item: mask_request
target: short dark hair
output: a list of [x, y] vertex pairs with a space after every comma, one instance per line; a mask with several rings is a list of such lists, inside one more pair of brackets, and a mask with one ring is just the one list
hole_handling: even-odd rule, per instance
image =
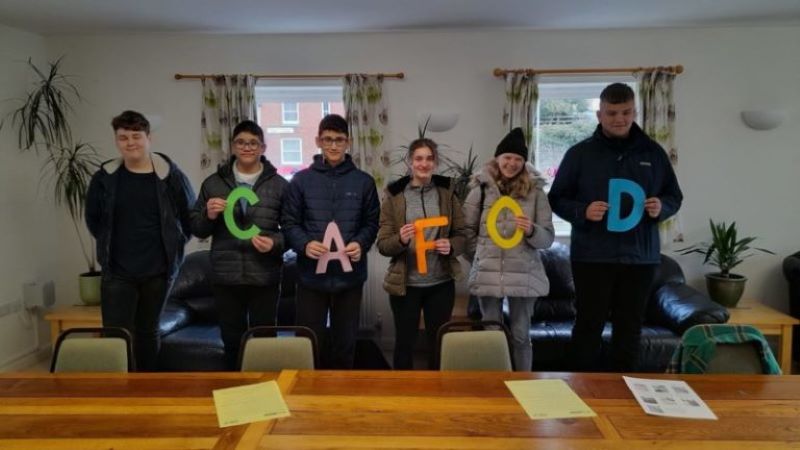
[[130, 110], [126, 110], [117, 116], [113, 118], [111, 124], [115, 132], [120, 129], [123, 129], [133, 131], [143, 131], [149, 135], [150, 131], [150, 124], [144, 115], [138, 112]]
[[438, 153], [438, 145], [432, 139], [426, 138], [419, 138], [412, 141], [409, 145], [408, 155], [409, 161], [413, 156], [415, 150], [421, 148], [426, 147], [430, 149], [432, 153], [435, 160], [437, 161], [439, 160]]
[[623, 83], [613, 83], [604, 88], [600, 95], [600, 101], [610, 104], [619, 104], [628, 102], [634, 100], [635, 96], [631, 87]]
[[321, 135], [325, 131], [332, 131], [345, 134], [349, 137], [348, 124], [346, 120], [341, 116], [337, 114], [329, 114], [322, 118], [319, 124], [318, 135]]
[[263, 129], [255, 122], [251, 120], [244, 120], [237, 124], [232, 133], [231, 140], [241, 133], [246, 132], [257, 136], [262, 143], [264, 142], [264, 136]]

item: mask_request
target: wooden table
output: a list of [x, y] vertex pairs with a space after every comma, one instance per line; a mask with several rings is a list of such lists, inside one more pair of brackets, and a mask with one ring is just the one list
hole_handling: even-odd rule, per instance
[[766, 336], [778, 336], [779, 343], [776, 357], [784, 374], [791, 374], [792, 364], [792, 337], [794, 325], [800, 324], [800, 320], [776, 310], [759, 302], [751, 301], [744, 301], [735, 308], [728, 308], [730, 315], [729, 324], [747, 324], [755, 326]]
[[[618, 374], [430, 372], [375, 372], [285, 371], [280, 374], [236, 373], [95, 375], [0, 374], [0, 449], [55, 449], [285, 449], [424, 448], [471, 449], [574, 448], [597, 449], [763, 449], [800, 448], [800, 376], [686, 375], [646, 375], [650, 378], [682, 379], [688, 382], [719, 417], [718, 421], [661, 418], [645, 415]], [[217, 428], [211, 390], [277, 378], [293, 416], [288, 418], [222, 429]], [[595, 418], [531, 421], [503, 385], [505, 379], [563, 378], [599, 416]]]
[[54, 345], [61, 332], [69, 328], [86, 327], [98, 327], [102, 326], [102, 320], [100, 310], [100, 306], [89, 306], [75, 305], [73, 306], [59, 307], [46, 314], [44, 318], [50, 322], [51, 334], [51, 343]]

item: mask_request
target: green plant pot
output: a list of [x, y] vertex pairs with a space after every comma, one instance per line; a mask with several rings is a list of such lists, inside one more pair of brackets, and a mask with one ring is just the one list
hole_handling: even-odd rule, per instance
[[101, 301], [101, 275], [98, 271], [97, 273], [84, 273], [79, 276], [80, 299], [85, 305], [92, 306], [99, 305]]
[[710, 273], [705, 275], [706, 279], [707, 288], [710, 298], [721, 305], [730, 308], [736, 307], [743, 293], [747, 278], [741, 275], [734, 274], [730, 274], [729, 277], [724, 277], [718, 273]]

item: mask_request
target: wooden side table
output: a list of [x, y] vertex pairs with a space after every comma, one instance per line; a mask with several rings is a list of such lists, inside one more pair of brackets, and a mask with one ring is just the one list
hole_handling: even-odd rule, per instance
[[784, 374], [791, 375], [792, 361], [792, 339], [793, 325], [800, 324], [800, 320], [776, 310], [761, 303], [752, 300], [742, 302], [735, 308], [728, 308], [730, 315], [729, 324], [746, 324], [754, 326], [767, 336], [779, 336], [779, 345], [777, 359]]
[[53, 311], [45, 315], [44, 319], [50, 322], [51, 334], [51, 343], [54, 345], [61, 332], [69, 328], [84, 327], [98, 327], [102, 326], [102, 320], [99, 306], [67, 306], [54, 309]]

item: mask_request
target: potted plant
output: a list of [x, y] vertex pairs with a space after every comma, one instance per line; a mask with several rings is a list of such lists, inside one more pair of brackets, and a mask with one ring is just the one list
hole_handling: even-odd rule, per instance
[[73, 141], [68, 116], [73, 111], [72, 100], [81, 100], [77, 89], [60, 70], [61, 58], [50, 64], [48, 71], [41, 71], [30, 59], [26, 62], [36, 77], [33, 87], [26, 98], [20, 100], [21, 105], [11, 113], [11, 124], [17, 133], [20, 151], [32, 150], [46, 154], [41, 173], [41, 181], [48, 183], [53, 192], [55, 205], [66, 208], [73, 223], [88, 270], [80, 275], [79, 281], [81, 300], [87, 304], [100, 304], [100, 273], [96, 267], [95, 249], [91, 236], [84, 239], [81, 226], [87, 188], [92, 175], [99, 165], [99, 161], [96, 149], [88, 143]]
[[735, 221], [728, 225], [724, 222], [715, 224], [710, 218], [709, 222], [712, 235], [712, 242], [703, 242], [677, 251], [683, 255], [696, 253], [704, 255], [704, 264], [709, 263], [719, 268], [719, 272], [705, 274], [708, 292], [711, 299], [727, 307], [735, 307], [742, 295], [747, 279], [744, 275], [732, 273], [732, 269], [754, 254], [751, 249], [770, 254], [774, 252], [762, 248], [750, 247], [751, 242], [756, 241], [756, 237], [738, 237]]

